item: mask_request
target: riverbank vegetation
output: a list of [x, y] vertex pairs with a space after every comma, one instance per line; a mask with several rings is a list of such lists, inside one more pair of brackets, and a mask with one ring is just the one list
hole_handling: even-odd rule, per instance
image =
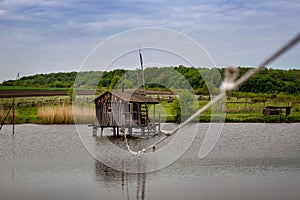
[[[95, 112], [93, 102], [94, 96], [89, 96], [83, 97], [82, 104], [72, 107], [73, 92], [73, 88], [88, 89], [98, 89], [99, 91], [112, 90], [114, 87], [120, 89], [120, 83], [124, 83], [126, 88], [134, 87], [140, 85], [139, 80], [140, 70], [123, 70], [118, 69], [106, 72], [74, 72], [43, 74], [19, 78], [18, 80], [11, 80], [5, 81], [0, 85], [0, 89], [13, 90], [20, 89], [69, 90], [69, 96], [41, 97], [32, 97], [16, 98], [15, 123], [72, 124], [74, 120], [78, 123], [94, 123], [94, 118]], [[226, 102], [219, 102], [214, 108], [219, 112], [226, 113], [225, 121], [230, 122], [300, 122], [300, 70], [290, 69], [291, 70], [268, 69], [264, 69], [236, 90], [227, 94]], [[187, 88], [192, 88], [196, 96], [194, 97], [197, 104], [201, 107], [205, 105], [210, 100], [210, 96], [218, 93], [218, 89], [223, 78], [224, 69], [212, 68], [213, 69], [178, 66], [176, 67], [163, 67], [159, 68], [155, 67], [145, 69], [145, 79], [147, 83], [146, 89], [151, 90], [187, 90]], [[187, 118], [197, 107], [191, 99], [189, 95], [183, 95], [183, 99], [177, 98], [165, 99], [158, 96], [160, 103], [155, 112], [160, 112], [162, 121], [173, 122], [178, 122]], [[266, 116], [262, 114], [263, 110], [267, 106], [292, 106], [291, 113], [288, 117], [283, 113], [279, 116]], [[4, 98], [0, 100], [0, 120], [5, 116], [12, 102], [11, 98]], [[201, 115], [198, 120], [202, 122], [207, 122], [211, 121], [211, 109]], [[240, 76], [250, 69], [240, 67]], [[4, 123], [11, 123], [12, 119], [11, 112]]]
[[[262, 95], [253, 96], [239, 93], [228, 94], [226, 102], [218, 102], [215, 107], [216, 113], [226, 114], [225, 122], [300, 122], [300, 97], [296, 96], [288, 95], [269, 98]], [[15, 98], [15, 123], [26, 123], [49, 124], [73, 124], [75, 119], [77, 123], [93, 123], [95, 120], [95, 112], [93, 102], [93, 97], [82, 97], [82, 103], [73, 105], [73, 108], [69, 97], [65, 96], [66, 97], [37, 97]], [[156, 106], [156, 119], [158, 119], [158, 113], [160, 113], [161, 121], [174, 122], [178, 122], [185, 119], [191, 114], [190, 109], [181, 109], [181, 107], [188, 108], [192, 106], [194, 111], [196, 109], [195, 102], [199, 104], [198, 108], [202, 107], [210, 101], [198, 95], [196, 101], [192, 101], [188, 98], [186, 103], [181, 99], [184, 105], [182, 105], [176, 99], [170, 100], [161, 99], [160, 104]], [[283, 106], [292, 106], [291, 114], [286, 117], [284, 112], [279, 116], [267, 116], [263, 115], [263, 108], [270, 105]], [[0, 99], [0, 119], [2, 119], [6, 114], [13, 100], [8, 98]], [[211, 110], [208, 110], [201, 115], [196, 121], [205, 122], [211, 122]], [[8, 124], [12, 122], [12, 112], [10, 112], [8, 117], [4, 123]], [[151, 107], [150, 109], [149, 114], [152, 115]]]
[[[27, 97], [25, 98], [15, 98], [15, 118], [14, 122], [18, 124], [19, 123], [25, 123], [48, 124], [65, 124], [84, 123], [93, 123], [95, 119], [95, 115], [94, 106], [86, 104], [76, 105], [72, 105], [69, 97]], [[3, 119], [8, 111], [13, 99], [0, 99], [1, 104], [0, 109], [0, 119]], [[5, 121], [6, 125], [12, 123], [12, 110], [8, 117]]]

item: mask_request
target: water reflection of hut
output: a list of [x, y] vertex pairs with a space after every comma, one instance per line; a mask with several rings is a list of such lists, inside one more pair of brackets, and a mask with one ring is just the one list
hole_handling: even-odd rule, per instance
[[[138, 174], [131, 173], [127, 173], [123, 171], [118, 171], [105, 165], [99, 161], [95, 159], [95, 171], [96, 181], [100, 183], [101, 184], [109, 186], [113, 185], [117, 185], [119, 182], [121, 185], [121, 189], [124, 194], [126, 198], [126, 200], [132, 199], [141, 200], [145, 200], [146, 192], [146, 173], [136, 173]], [[136, 187], [135, 191], [135, 195], [134, 193], [130, 193], [131, 189], [133, 188]]]
[[[107, 91], [95, 99], [97, 125], [94, 125], [94, 129], [101, 128], [101, 136], [103, 132], [103, 128], [113, 128], [115, 137], [119, 135], [119, 128], [125, 129], [128, 128], [129, 134], [132, 134], [132, 128], [140, 128], [143, 135], [147, 129], [149, 134], [150, 125], [152, 129], [156, 127], [155, 120], [155, 105], [159, 103], [157, 100], [146, 96], [146, 95], [124, 92], [111, 92]], [[149, 117], [149, 105], [153, 105], [153, 120], [151, 121]]]

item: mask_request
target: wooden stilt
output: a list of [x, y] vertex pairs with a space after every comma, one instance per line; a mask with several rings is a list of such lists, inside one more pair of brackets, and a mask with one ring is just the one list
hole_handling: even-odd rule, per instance
[[153, 114], [153, 118], [154, 132], [155, 130], [154, 135], [156, 132], [156, 115], [155, 117], [156, 109], [156, 105], [154, 104]]
[[161, 131], [160, 122], [161, 124], [160, 119], [160, 114], [159, 112], [159, 117], [157, 118], [159, 118], [158, 131], [159, 133]]
[[132, 135], [132, 127], [129, 127], [128, 130], [130, 135]]
[[101, 138], [103, 135], [103, 127], [101, 127]]
[[155, 118], [156, 116], [155, 115], [156, 111], [156, 107], [154, 103], [153, 116], [153, 120], [154, 124], [156, 120]]
[[97, 136], [97, 127], [95, 126], [93, 126], [93, 129], [92, 136], [95, 137]]
[[145, 131], [144, 127], [141, 127], [141, 133], [143, 137], [145, 135]]

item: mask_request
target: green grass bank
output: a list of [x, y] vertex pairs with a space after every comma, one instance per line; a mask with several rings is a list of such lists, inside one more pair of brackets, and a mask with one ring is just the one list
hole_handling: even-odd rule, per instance
[[[214, 112], [210, 109], [205, 112], [197, 119], [194, 121], [205, 122], [209, 122], [213, 119], [216, 121], [221, 121], [225, 119], [225, 122], [256, 122], [269, 123], [288, 122], [300, 122], [300, 103], [286, 99], [284, 100], [275, 98], [273, 99], [266, 99], [262, 101], [258, 101], [252, 98], [237, 97], [229, 97], [226, 101], [217, 103], [214, 108]], [[93, 97], [89, 96], [82, 96], [82, 103], [81, 103], [72, 109], [72, 103], [68, 96], [56, 96], [52, 97], [29, 97], [15, 98], [15, 123], [20, 124], [24, 123], [47, 124], [74, 124], [74, 118], [76, 118], [76, 123], [93, 123], [95, 119], [94, 117], [95, 109], [93, 102]], [[161, 100], [159, 105], [156, 106], [156, 113], [159, 113], [162, 122], [178, 122], [178, 117], [176, 118], [177, 113], [174, 110], [174, 105], [173, 101]], [[283, 112], [280, 116], [265, 116], [262, 112], [264, 107], [269, 105], [284, 106], [292, 106], [291, 114], [286, 117]], [[2, 98], [0, 101], [0, 119], [3, 119], [7, 112], [12, 102], [12, 98]], [[197, 101], [199, 108], [208, 103], [208, 100], [202, 100]], [[12, 111], [9, 115], [4, 124], [10, 124], [12, 121]], [[150, 118], [153, 114], [152, 109], [150, 106]], [[156, 114], [156, 119], [158, 119], [158, 114]]]

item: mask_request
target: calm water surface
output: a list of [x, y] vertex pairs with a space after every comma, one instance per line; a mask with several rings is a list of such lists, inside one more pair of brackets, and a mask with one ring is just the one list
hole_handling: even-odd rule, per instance
[[[225, 124], [221, 137], [212, 152], [204, 159], [198, 159], [199, 148], [204, 137], [208, 124], [202, 124], [193, 143], [187, 152], [178, 160], [171, 165], [156, 172], [141, 174], [130, 174], [114, 170], [95, 160], [86, 150], [79, 138], [74, 125], [17, 125], [14, 137], [11, 133], [11, 126], [4, 126], [0, 133], [0, 200], [12, 199], [35, 200], [41, 199], [45, 200], [64, 199], [90, 199], [119, 200], [124, 199], [143, 200], [214, 199], [300, 199], [300, 124], [245, 124]], [[130, 142], [133, 146], [137, 142], [135, 140]], [[122, 144], [121, 140], [116, 142]]]

